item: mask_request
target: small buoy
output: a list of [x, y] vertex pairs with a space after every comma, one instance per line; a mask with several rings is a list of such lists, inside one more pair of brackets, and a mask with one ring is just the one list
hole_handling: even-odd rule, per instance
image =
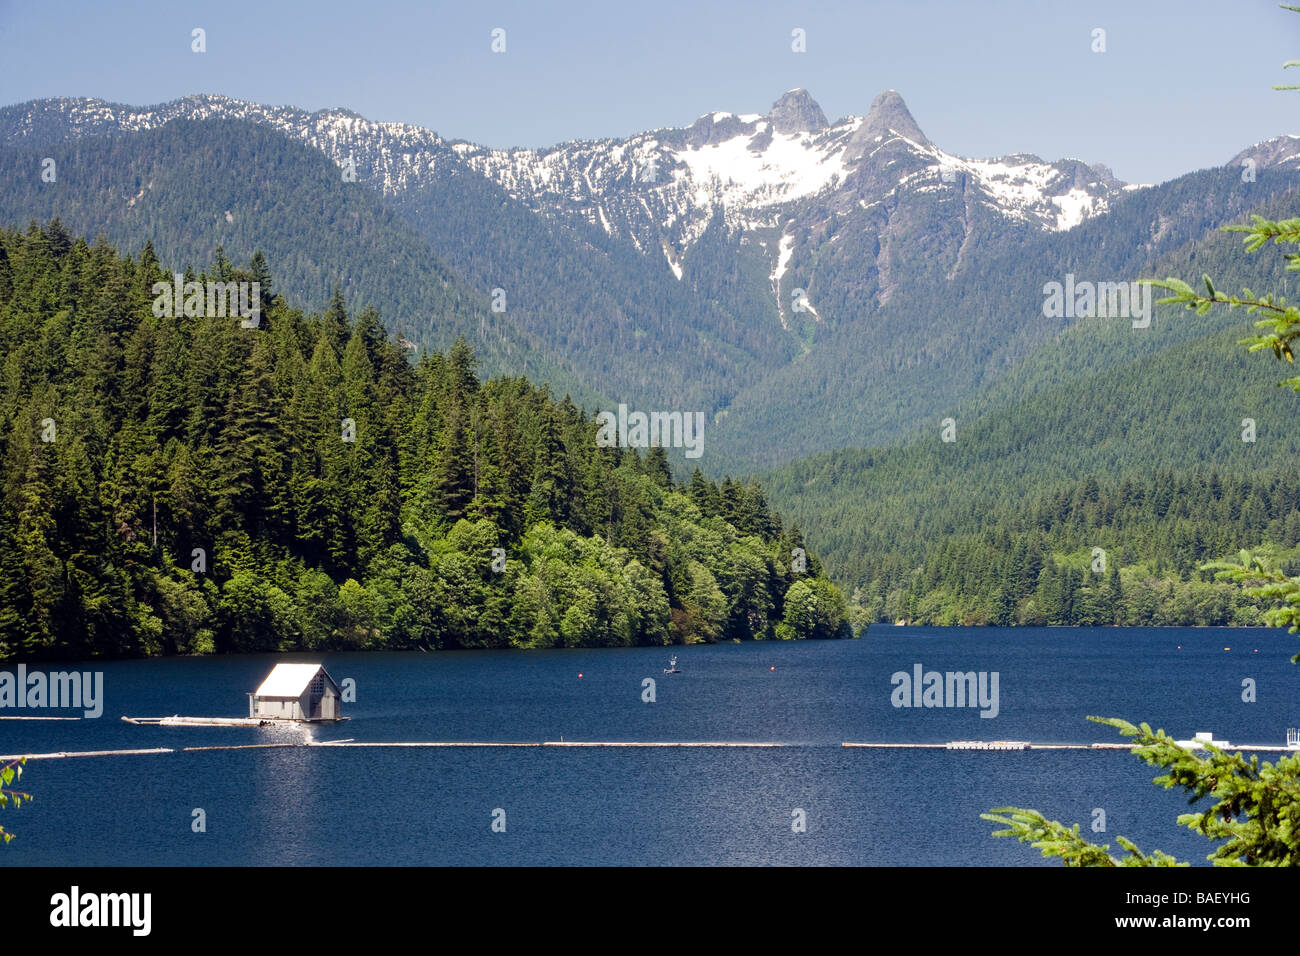
[[1231, 649], [1230, 647], [1226, 647], [1225, 646], [1224, 651], [1230, 651]]
[[583, 677], [583, 673], [579, 672], [578, 677], [581, 679]]
[[1182, 650], [1181, 645], [1179, 645], [1178, 644], [1177, 649]]
[[774, 671], [776, 667], [772, 666], [770, 668], [771, 671]]

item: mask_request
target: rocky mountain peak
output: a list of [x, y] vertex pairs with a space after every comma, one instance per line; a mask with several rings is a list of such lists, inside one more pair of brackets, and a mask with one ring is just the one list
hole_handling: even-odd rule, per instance
[[1300, 135], [1283, 135], [1257, 143], [1234, 156], [1227, 164], [1230, 168], [1240, 169], [1247, 159], [1252, 160], [1255, 166], [1263, 168], [1285, 166], [1300, 168]]
[[900, 94], [894, 90], [886, 90], [875, 97], [870, 107], [860, 132], [867, 138], [874, 141], [877, 136], [888, 138], [890, 131], [925, 146], [930, 143], [915, 121]]
[[798, 88], [787, 92], [774, 103], [768, 115], [774, 132], [781, 134], [801, 132], [818, 132], [828, 127], [828, 121], [822, 109], [805, 89]]

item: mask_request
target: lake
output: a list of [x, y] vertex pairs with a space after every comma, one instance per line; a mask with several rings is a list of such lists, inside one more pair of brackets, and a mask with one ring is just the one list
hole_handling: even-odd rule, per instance
[[[20, 785], [37, 799], [18, 810], [0, 809], [0, 822], [18, 836], [0, 851], [3, 863], [40, 865], [568, 865], [1059, 865], [1014, 840], [995, 839], [979, 814], [1002, 805], [1030, 806], [1089, 832], [1096, 808], [1105, 811], [1106, 832], [1090, 836], [1117, 849], [1116, 833], [1202, 866], [1213, 845], [1173, 823], [1187, 799], [1150, 784], [1156, 772], [1125, 751], [970, 752], [842, 748], [842, 741], [935, 742], [963, 739], [1090, 743], [1122, 740], [1114, 730], [1085, 721], [1088, 713], [1144, 721], [1183, 738], [1204, 730], [1235, 743], [1284, 744], [1287, 726], [1300, 726], [1300, 670], [1289, 662], [1300, 641], [1280, 630], [1200, 628], [925, 628], [877, 626], [858, 641], [767, 643], [651, 649], [244, 656], [34, 666], [41, 671], [102, 670], [105, 706], [101, 718], [63, 722], [0, 720], [0, 753], [250, 744], [301, 740], [412, 741], [756, 741], [788, 744], [780, 748], [356, 748], [292, 747], [28, 761]], [[244, 716], [250, 692], [278, 660], [321, 660], [336, 681], [355, 680], [356, 701], [344, 705], [347, 722], [310, 728], [166, 728], [125, 724], [120, 716]], [[891, 674], [925, 670], [997, 673], [997, 716], [985, 719], [977, 707], [894, 707]], [[643, 702], [644, 678], [654, 679], [655, 702]], [[807, 832], [793, 832], [794, 810], [803, 810]], [[1243, 702], [1244, 679], [1254, 681], [1255, 702]], [[207, 832], [192, 830], [195, 809], [202, 809]], [[496, 810], [504, 811], [505, 832], [492, 831]], [[2, 710], [0, 716], [73, 712]], [[662, 673], [675, 652], [682, 673]]]

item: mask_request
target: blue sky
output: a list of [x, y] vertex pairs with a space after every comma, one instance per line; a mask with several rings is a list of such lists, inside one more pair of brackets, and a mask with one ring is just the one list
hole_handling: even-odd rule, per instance
[[[92, 96], [142, 106], [201, 91], [310, 109], [344, 106], [369, 118], [418, 124], [452, 137], [498, 146], [541, 146], [569, 139], [614, 136], [688, 122], [707, 111], [765, 112], [782, 91], [807, 87], [831, 119], [865, 112], [876, 92], [898, 89], [923, 130], [940, 147], [961, 155], [984, 158], [1018, 151], [1106, 163], [1126, 182], [1154, 182], [1222, 162], [1255, 141], [1299, 129], [1300, 93], [1273, 92], [1272, 84], [1300, 83], [1300, 69], [1282, 70], [1283, 61], [1300, 58], [1300, 14], [1283, 12], [1273, 0], [1121, 0], [1114, 2], [908, 0], [852, 3], [586, 2], [545, 3], [259, 2], [0, 2], [0, 105], [49, 96]], [[207, 53], [190, 50], [192, 28], [206, 29]], [[506, 53], [491, 53], [491, 30], [506, 29]], [[807, 53], [791, 51], [791, 30], [806, 30]], [[1094, 28], [1106, 30], [1106, 52], [1091, 51]]]

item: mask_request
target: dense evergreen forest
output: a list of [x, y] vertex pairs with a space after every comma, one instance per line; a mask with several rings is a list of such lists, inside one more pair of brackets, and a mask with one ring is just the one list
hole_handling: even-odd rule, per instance
[[[856, 566], [861, 586], [854, 590], [852, 614], [863, 623], [881, 619], [933, 624], [1054, 625], [1262, 625], [1261, 606], [1234, 583], [1216, 580], [1212, 572], [1198, 570], [1202, 563], [1235, 555], [1241, 547], [1271, 546], [1276, 562], [1290, 575], [1300, 570], [1300, 476], [1291, 467], [1277, 467], [1245, 477], [1200, 468], [1181, 472], [1171, 469], [1103, 484], [1091, 475], [1025, 502], [988, 503], [977, 528], [939, 536], [911, 553], [882, 548], [864, 556]], [[920, 520], [929, 533], [948, 521], [940, 517]]]
[[594, 417], [521, 378], [480, 379], [465, 341], [412, 363], [371, 308], [351, 317], [338, 293], [320, 314], [303, 314], [277, 295], [264, 258], [238, 269], [219, 252], [210, 270], [186, 280], [260, 283], [261, 317], [257, 328], [242, 328], [238, 318], [157, 316], [151, 287], [170, 278], [148, 245], [134, 258], [72, 236], [56, 221], [0, 234], [0, 462], [0, 660], [310, 649], [626, 646], [745, 639], [838, 637], [850, 633], [843, 599], [812, 554], [802, 557], [803, 537], [770, 509], [759, 486], [694, 476], [684, 487], [675, 484], [663, 451], [597, 447]]
[[[1026, 389], [1022, 400], [1008, 409], [956, 417], [954, 442], [944, 443], [936, 420], [929, 438], [893, 448], [849, 449], [808, 458], [762, 478], [771, 498], [816, 541], [830, 574], [851, 594], [851, 616], [859, 623], [881, 620], [936, 624], [1066, 624], [1211, 625], [1260, 623], [1257, 605], [1237, 587], [1197, 568], [1204, 562], [1230, 557], [1243, 548], [1272, 547], [1282, 567], [1295, 573], [1300, 542], [1300, 437], [1292, 426], [1297, 398], [1277, 392], [1278, 370], [1236, 343], [1251, 331], [1251, 317], [1188, 318], [1201, 334], [1158, 355], [1139, 355], [1129, 364]], [[1057, 355], [1074, 357], [1134, 334], [1115, 324], [1080, 326], [1063, 333]], [[1095, 547], [1106, 553], [1094, 572]]]
[[[1295, 573], [1300, 542], [1300, 437], [1292, 426], [1297, 399], [1276, 389], [1280, 372], [1236, 343], [1251, 330], [1251, 317], [1189, 318], [1202, 334], [1155, 356], [1139, 356], [1127, 365], [1025, 389], [1025, 398], [1008, 409], [956, 417], [954, 442], [944, 443], [936, 420], [927, 439], [892, 448], [848, 449], [808, 458], [762, 477], [770, 498], [816, 542], [830, 574], [851, 596], [851, 615], [858, 624], [881, 620], [936, 624], [1082, 624], [1185, 625], [1255, 624], [1260, 621], [1257, 605], [1236, 586], [1197, 569], [1204, 562], [1230, 557], [1243, 548], [1273, 547], [1281, 566]], [[1075, 328], [1062, 335], [1058, 354], [1075, 356], [1133, 334], [1116, 324]], [[1105, 550], [1104, 571], [1093, 571], [1093, 548]]]

